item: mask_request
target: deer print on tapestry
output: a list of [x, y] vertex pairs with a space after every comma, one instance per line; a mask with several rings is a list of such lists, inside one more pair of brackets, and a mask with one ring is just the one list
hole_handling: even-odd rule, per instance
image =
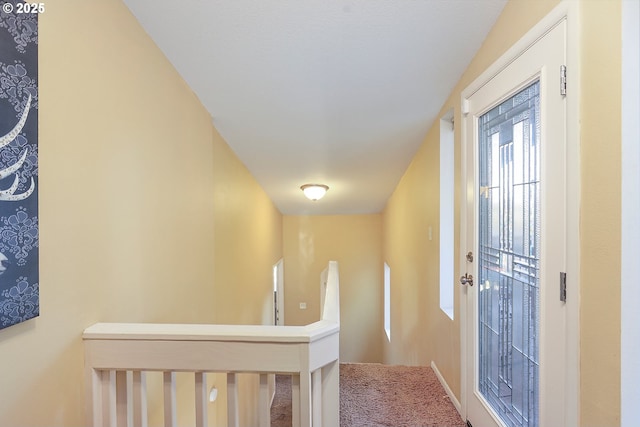
[[[37, 50], [38, 38], [37, 13], [18, 13], [21, 9], [14, 7], [2, 7], [0, 14], [0, 329], [28, 320], [39, 315], [39, 275], [38, 182], [38, 54]], [[15, 6], [19, 0], [1, 2]]]

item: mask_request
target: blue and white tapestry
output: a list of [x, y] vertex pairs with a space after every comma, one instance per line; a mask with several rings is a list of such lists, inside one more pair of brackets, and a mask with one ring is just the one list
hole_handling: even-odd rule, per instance
[[38, 186], [38, 39], [37, 13], [24, 7], [25, 3], [16, 0], [8, 1], [0, 0], [1, 7], [0, 16], [0, 329], [25, 321], [39, 315]]

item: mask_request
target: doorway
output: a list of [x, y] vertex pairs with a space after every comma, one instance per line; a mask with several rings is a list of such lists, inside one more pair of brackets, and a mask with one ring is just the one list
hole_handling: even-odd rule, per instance
[[567, 98], [560, 81], [565, 78], [567, 59], [567, 20], [565, 14], [559, 19], [543, 23], [531, 32], [540, 31], [540, 26], [546, 25], [541, 34], [522, 47], [498, 70], [491, 70], [483, 82], [463, 92], [463, 181], [467, 197], [463, 204], [461, 252], [467, 255], [461, 264], [462, 332], [463, 413], [473, 426], [512, 426], [569, 425], [573, 408], [566, 398], [575, 387], [576, 377], [567, 362], [575, 356], [573, 333], [568, 327], [577, 308], [576, 298], [566, 300], [566, 274], [570, 269], [570, 220], [575, 211], [567, 195], [573, 179], [568, 177]]

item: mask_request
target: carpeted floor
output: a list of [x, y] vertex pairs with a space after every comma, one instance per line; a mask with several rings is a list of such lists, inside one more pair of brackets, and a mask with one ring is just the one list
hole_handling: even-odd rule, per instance
[[[391, 366], [376, 364], [340, 364], [340, 427], [462, 427], [466, 425], [461, 418], [430, 367]], [[291, 384], [289, 376], [277, 376], [276, 396], [272, 408], [271, 427], [291, 427]]]

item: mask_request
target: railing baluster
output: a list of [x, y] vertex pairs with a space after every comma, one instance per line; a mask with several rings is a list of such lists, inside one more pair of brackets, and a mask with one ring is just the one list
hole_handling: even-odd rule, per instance
[[270, 415], [270, 401], [271, 401], [269, 393], [269, 382], [267, 374], [260, 374], [259, 403], [258, 415], [259, 417], [260, 427], [269, 427], [271, 418]]
[[292, 427], [300, 427], [300, 379], [299, 375], [292, 375], [291, 381], [292, 387]]
[[147, 404], [146, 373], [141, 371], [133, 371], [131, 377], [132, 384], [131, 401], [132, 406], [131, 411], [132, 412], [131, 416], [132, 424], [130, 427], [147, 427], [148, 423]]
[[108, 397], [107, 417], [108, 423], [109, 427], [117, 427], [117, 399], [116, 376], [116, 371], [111, 369], [108, 373]]
[[126, 402], [127, 406], [127, 410], [126, 427], [134, 427], [133, 414], [134, 410], [133, 405], [133, 371], [126, 371], [126, 389], [127, 397]]
[[300, 419], [301, 427], [312, 427], [311, 410], [311, 375], [309, 371], [301, 371], [300, 374]]
[[208, 393], [207, 388], [206, 373], [202, 372], [195, 372], [195, 395], [196, 417], [196, 427], [207, 427], [208, 421], [207, 405], [208, 403]]
[[105, 427], [113, 427], [112, 422], [115, 418], [115, 410], [112, 411], [112, 402], [115, 402], [115, 391], [112, 397], [112, 381], [113, 383], [113, 389], [115, 390], [115, 371], [109, 370], [102, 370], [104, 371], [99, 371], [101, 392], [100, 393], [102, 397], [101, 415], [101, 422], [100, 426]]
[[105, 413], [106, 403], [109, 398], [105, 394], [108, 389], [105, 383], [108, 385], [108, 381], [105, 377], [105, 371], [94, 368], [90, 366], [86, 366], [85, 369], [86, 381], [87, 405], [86, 407], [87, 415], [86, 419], [89, 425], [93, 427], [100, 427], [109, 426], [106, 424]]
[[163, 384], [164, 392], [164, 427], [177, 427], [176, 393], [176, 376], [175, 372], [164, 372], [163, 376], [164, 378]]
[[322, 388], [322, 409], [323, 415], [322, 420], [326, 426], [336, 426], [340, 424], [339, 381], [339, 361], [337, 360], [323, 367], [322, 372], [323, 381]]
[[237, 376], [235, 373], [227, 373], [227, 407], [228, 427], [239, 427], [238, 397], [238, 393]]
[[323, 388], [322, 379], [322, 370], [317, 368], [312, 374], [312, 424], [314, 427], [323, 425], [322, 422], [322, 386]]

